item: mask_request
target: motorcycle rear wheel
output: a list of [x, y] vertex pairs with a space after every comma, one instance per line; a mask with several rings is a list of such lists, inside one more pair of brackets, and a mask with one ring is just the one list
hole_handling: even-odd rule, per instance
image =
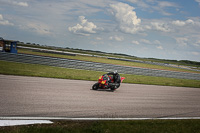
[[116, 90], [115, 86], [111, 86], [113, 87], [110, 87], [111, 91], [112, 91]]

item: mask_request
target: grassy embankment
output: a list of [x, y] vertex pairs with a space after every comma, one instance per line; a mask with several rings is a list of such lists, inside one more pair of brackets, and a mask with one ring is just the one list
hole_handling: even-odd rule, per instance
[[33, 48], [39, 48], [43, 49], [54, 50], [68, 52], [78, 53], [85, 54], [101, 56], [106, 56], [118, 58], [122, 58], [135, 60], [144, 61], [152, 62], [163, 63], [177, 65], [181, 65], [185, 66], [196, 67], [195, 69], [199, 69], [200, 71], [200, 62], [191, 61], [187, 60], [174, 60], [164, 59], [148, 58], [142, 58], [125, 54], [115, 53], [109, 53], [100, 51], [96, 51], [80, 49], [67, 48], [55, 47], [39, 45], [29, 44], [18, 43], [19, 46], [23, 46]]
[[119, 65], [130, 66], [146, 68], [154, 69], [167, 70], [173, 71], [186, 72], [196, 73], [200, 73], [200, 72], [196, 71], [189, 70], [177, 68], [170, 67], [164, 66], [155, 65], [142, 63], [132, 62], [116, 60], [109, 59], [96, 57], [83, 56], [79, 55], [74, 56], [64, 55], [49, 53], [38, 52], [30, 50], [24, 49], [19, 49], [18, 51], [19, 53], [30, 54], [46, 56], [57, 57], [61, 58], [74, 59], [78, 60], [89, 61], [103, 63], [114, 64]]
[[43, 124], [24, 126], [2, 127], [0, 127], [0, 132], [3, 133], [55, 133], [66, 133], [64, 132], [71, 133], [127, 133], [131, 132], [138, 133], [200, 133], [200, 120], [147, 120], [141, 121], [138, 120], [134, 121], [56, 121], [52, 124]]
[[[4, 74], [15, 75], [43, 77], [58, 78], [69, 79], [84, 80], [88, 80], [97, 81], [98, 77], [104, 73], [106, 72], [99, 72], [95, 71], [81, 70], [64, 68], [47, 66], [43, 65], [31, 64], [20, 63], [4, 61], [0, 61], [0, 74]], [[199, 80], [176, 79], [175, 78], [155, 77], [148, 76], [136, 75], [135, 75], [124, 74], [120, 75], [126, 78], [124, 81], [126, 83], [144, 84], [157, 85], [173, 86], [186, 87], [195, 87], [200, 88], [200, 84]]]

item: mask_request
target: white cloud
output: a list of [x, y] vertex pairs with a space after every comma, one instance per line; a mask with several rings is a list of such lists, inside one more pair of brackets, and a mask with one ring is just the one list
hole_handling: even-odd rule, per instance
[[143, 39], [141, 39], [140, 42], [143, 43], [148, 44], [152, 44], [149, 40]]
[[162, 46], [158, 46], [155, 48], [163, 50], [163, 47]]
[[188, 19], [187, 21], [186, 19], [186, 24], [194, 24], [195, 23], [192, 19]]
[[199, 7], [200, 5], [200, 0], [194, 0], [199, 3]]
[[190, 53], [196, 56], [200, 55], [200, 53], [198, 52], [192, 52]]
[[79, 20], [80, 24], [79, 22], [76, 26], [70, 27], [68, 27], [68, 30], [73, 33], [76, 34], [78, 34], [88, 36], [91, 34], [97, 33], [95, 32], [98, 30], [103, 30], [103, 28], [98, 28], [93, 22], [89, 22], [87, 19], [86, 20], [84, 16], [79, 16]]
[[191, 19], [189, 19], [185, 21], [175, 20], [177, 21], [172, 21], [172, 25], [173, 24], [177, 26], [185, 26], [187, 24], [194, 24], [194, 21]]
[[134, 39], [131, 43], [138, 45], [141, 44], [137, 41], [134, 41]]
[[151, 25], [154, 30], [156, 30], [164, 32], [170, 32], [171, 30], [167, 23], [159, 22], [152, 22]]
[[177, 26], [184, 26], [186, 23], [184, 21], [176, 20], [177, 21], [172, 21], [172, 25], [173, 24]]
[[193, 44], [194, 46], [199, 47], [200, 47], [200, 40], [199, 40], [194, 43]]
[[122, 32], [134, 34], [140, 30], [141, 28], [139, 26], [141, 22], [141, 19], [138, 18], [135, 11], [133, 11], [135, 8], [127, 4], [123, 3], [118, 3], [116, 4], [112, 4], [110, 5], [111, 11], [111, 13], [115, 18], [118, 23], [119, 28]]
[[0, 13], [0, 20], [3, 20], [3, 17]]
[[51, 33], [47, 25], [43, 24], [30, 23], [29, 22], [28, 27], [34, 31], [35, 31], [40, 34], [51, 34]]
[[152, 32], [153, 30], [158, 32], [162, 32], [166, 35], [170, 36], [174, 38], [176, 36], [196, 36], [200, 33], [199, 30], [200, 26], [200, 22], [199, 18], [195, 17], [192, 18], [184, 20], [176, 20], [166, 19], [162, 20], [156, 19], [143, 19], [143, 23], [141, 25], [144, 31], [148, 31]]
[[9, 21], [4, 19], [2, 14], [0, 14], [0, 25], [8, 25], [13, 26], [14, 24], [9, 22]]
[[161, 42], [158, 40], [151, 41], [146, 39], [140, 39], [140, 43], [148, 44], [161, 45]]
[[0, 3], [12, 5], [17, 6], [28, 7], [28, 3], [26, 2], [19, 2], [15, 0], [0, 0]]
[[159, 7], [163, 8], [168, 7], [178, 7], [177, 4], [173, 3], [174, 2], [162, 1], [157, 1]]
[[137, 0], [127, 0], [133, 3], [136, 3], [140, 1]]
[[171, 8], [176, 8], [176, 10], [177, 10], [179, 6], [175, 3], [174, 2], [164, 1], [159, 1], [157, 0], [156, 3], [157, 5], [152, 7], [156, 10], [158, 11], [156, 12], [159, 12], [164, 15], [167, 16], [169, 16], [173, 14], [167, 11], [167, 10]]
[[111, 40], [122, 41], [124, 40], [124, 37], [122, 36], [112, 36], [108, 38]]
[[166, 11], [169, 7], [179, 8], [177, 7], [179, 7], [176, 3], [172, 2], [165, 1], [153, 0], [128, 0], [128, 1], [137, 5], [140, 9], [150, 12], [157, 12], [163, 15], [167, 15], [166, 16], [172, 15], [172, 14]]
[[43, 23], [39, 22], [35, 22], [37, 21], [33, 22], [28, 22], [22, 25], [19, 25], [19, 28], [25, 30], [30, 31], [28, 32], [33, 32], [37, 33], [41, 35], [53, 35], [53, 34], [50, 30], [49, 26]]
[[102, 40], [102, 38], [101, 37], [97, 37], [94, 39], [98, 40]]
[[156, 40], [152, 43], [157, 44], [158, 44], [158, 45], [162, 43], [158, 40]]
[[179, 38], [175, 38], [176, 42], [181, 46], [187, 46], [188, 38], [182, 37], [177, 37]]
[[149, 8], [150, 6], [146, 3], [141, 0], [127, 0], [130, 2], [136, 4], [140, 7], [145, 8]]

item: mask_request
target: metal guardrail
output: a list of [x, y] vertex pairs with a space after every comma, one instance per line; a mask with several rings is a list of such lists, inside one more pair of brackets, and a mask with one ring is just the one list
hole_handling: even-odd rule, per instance
[[35, 55], [19, 54], [14, 54], [10, 53], [0, 52], [0, 60], [3, 60], [17, 62], [34, 64], [38, 64], [52, 66], [62, 67], [67, 68], [82, 69], [87, 70], [102, 71], [107, 72], [116, 70], [120, 73], [128, 74], [141, 75], [150, 76], [163, 77], [176, 78], [183, 79], [187, 79], [200, 80], [200, 74], [196, 73], [192, 73], [180, 72], [163, 70], [151, 69], [134, 67], [117, 65], [110, 64], [100, 63], [85, 61], [76, 60], [70, 59], [59, 58], [51, 57], [39, 56]]

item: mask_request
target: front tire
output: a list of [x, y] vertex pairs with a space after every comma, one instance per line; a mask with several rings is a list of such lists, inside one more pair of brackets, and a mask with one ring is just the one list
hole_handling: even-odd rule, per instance
[[110, 87], [111, 91], [114, 91], [116, 89], [115, 86], [111, 86], [113, 87]]
[[97, 90], [99, 88], [99, 84], [97, 83], [95, 83], [92, 87], [93, 90]]

